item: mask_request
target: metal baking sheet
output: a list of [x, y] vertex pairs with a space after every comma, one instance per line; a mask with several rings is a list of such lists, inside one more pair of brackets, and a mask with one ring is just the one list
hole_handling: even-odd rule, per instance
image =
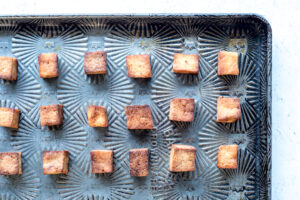
[[[271, 182], [270, 177], [271, 155], [271, 28], [266, 20], [256, 15], [161, 15], [48, 16], [3, 16], [0, 20], [0, 56], [15, 56], [19, 61], [18, 80], [15, 82], [0, 80], [0, 106], [19, 108], [21, 112], [19, 130], [0, 127], [0, 151], [22, 151], [23, 174], [18, 176], [0, 176], [0, 199], [39, 199], [43, 200], [74, 199], [98, 200], [107, 199], [169, 199], [270, 199]], [[168, 171], [169, 150], [172, 143], [190, 144], [197, 148], [195, 172], [173, 173]], [[129, 131], [126, 126], [125, 105], [149, 104], [151, 108], [155, 128], [151, 131]], [[42, 150], [68, 150], [70, 154], [69, 175], [42, 175]], [[240, 97], [243, 119], [233, 124], [216, 123], [216, 100], [219, 95]], [[191, 123], [176, 123], [168, 121], [169, 101], [175, 97], [187, 97], [196, 99], [195, 120]], [[148, 147], [150, 151], [150, 174], [144, 178], [134, 178], [129, 175], [128, 150], [136, 147]], [[130, 54], [151, 54], [152, 79], [132, 79], [127, 76], [125, 57]], [[91, 175], [89, 152], [95, 149], [113, 149], [115, 170], [113, 174], [101, 175]], [[108, 75], [85, 76], [83, 69], [83, 56], [86, 51], [105, 50], [108, 56]], [[241, 52], [239, 61], [240, 71], [239, 76], [218, 77], [216, 72], [217, 62], [217, 53], [221, 50]], [[174, 53], [199, 53], [199, 75], [179, 75], [171, 72]], [[40, 127], [39, 106], [60, 103], [64, 105], [64, 122], [62, 126], [49, 128]], [[238, 168], [234, 170], [221, 170], [216, 167], [216, 159], [218, 147], [224, 144], [239, 144]], [[59, 77], [54, 79], [39, 79], [37, 60], [38, 54], [53, 51], [58, 54], [59, 70]], [[92, 104], [105, 105], [108, 111], [109, 128], [92, 128], [87, 125], [87, 107]]]

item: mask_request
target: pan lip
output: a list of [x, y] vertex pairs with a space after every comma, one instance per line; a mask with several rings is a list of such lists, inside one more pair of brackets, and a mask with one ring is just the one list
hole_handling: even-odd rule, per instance
[[[249, 19], [262, 24], [264, 29], [266, 30], [267, 42], [266, 66], [267, 86], [268, 93], [267, 100], [267, 115], [265, 120], [267, 120], [267, 125], [265, 128], [269, 130], [268, 140], [270, 141], [267, 146], [268, 150], [268, 154], [270, 155], [269, 166], [270, 166], [267, 170], [267, 177], [265, 177], [271, 181], [272, 167], [272, 161], [271, 148], [272, 144], [271, 140], [272, 136], [272, 28], [270, 23], [266, 17], [260, 14], [254, 13], [143, 13], [139, 14], [127, 13], [101, 13], [87, 14], [84, 13], [80, 14], [55, 14], [51, 15], [47, 14], [37, 14], [6, 15], [1, 14], [0, 19], [5, 20], [17, 20], [40, 19], [60, 19], [65, 20], [75, 18], [105, 18], [109, 19], [132, 18], [146, 18], [153, 19], [157, 18], [162, 19], [171, 19], [194, 18], [201, 18], [221, 20], [224, 19], [237, 18]], [[267, 188], [271, 191], [272, 188], [270, 184], [270, 188]]]

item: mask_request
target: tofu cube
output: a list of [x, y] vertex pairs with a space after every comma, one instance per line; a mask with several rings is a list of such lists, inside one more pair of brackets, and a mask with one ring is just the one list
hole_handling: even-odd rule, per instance
[[134, 106], [126, 106], [125, 111], [125, 112], [127, 119], [127, 128], [130, 129], [153, 129], [153, 124], [151, 112], [149, 105], [136, 105]]
[[18, 175], [22, 174], [22, 168], [21, 153], [19, 152], [1, 152], [0, 155], [0, 175]]
[[106, 109], [104, 106], [100, 106], [90, 105], [88, 108], [88, 120], [89, 126], [94, 127], [108, 127], [108, 121]]
[[63, 105], [57, 104], [56, 105], [52, 105], [42, 106], [41, 105], [40, 110], [41, 126], [48, 126], [61, 125], [63, 121]]
[[172, 144], [171, 148], [169, 164], [169, 170], [172, 172], [180, 172], [195, 171], [195, 163], [196, 153], [196, 149], [194, 146], [178, 144]]
[[199, 56], [196, 54], [182, 54], [176, 53], [178, 54], [174, 54], [173, 72], [175, 73], [188, 74], [198, 74], [199, 70]]
[[10, 80], [17, 80], [17, 76], [18, 60], [14, 58], [10, 57], [0, 57], [0, 77], [1, 79]]
[[90, 152], [91, 159], [91, 163], [92, 173], [96, 174], [99, 173], [111, 173], [114, 171], [113, 164], [113, 150], [95, 150]]
[[237, 161], [238, 149], [238, 145], [221, 145], [219, 148], [218, 154], [217, 165], [218, 168], [227, 169], [236, 169], [237, 167]]
[[238, 53], [236, 52], [232, 52], [220, 51], [218, 54], [218, 75], [237, 75], [239, 74], [238, 59]]
[[128, 76], [134, 78], [151, 78], [152, 76], [151, 72], [150, 55], [128, 55], [126, 58], [127, 69], [128, 71]]
[[69, 153], [68, 151], [44, 151], [43, 154], [43, 171], [44, 175], [51, 174], [68, 174]]
[[0, 126], [13, 128], [17, 129], [19, 124], [19, 122], [20, 110], [18, 109], [7, 108], [1, 107], [0, 110]]
[[194, 119], [194, 99], [182, 98], [174, 98], [176, 99], [172, 99], [170, 105], [169, 120], [176, 121], [188, 122], [192, 122]]
[[218, 97], [217, 104], [217, 122], [231, 123], [235, 122], [240, 119], [241, 119], [241, 113], [240, 100], [237, 98], [224, 97], [220, 96], [222, 97]]
[[41, 54], [38, 56], [39, 72], [41, 78], [51, 78], [58, 77], [58, 71], [57, 54], [55, 53], [44, 53], [46, 54]]
[[129, 154], [129, 155], [130, 175], [132, 176], [141, 177], [148, 176], [148, 148], [142, 148], [140, 149], [130, 149]]
[[107, 74], [107, 60], [106, 62], [107, 56], [105, 51], [98, 51], [96, 52], [86, 52], [84, 58], [84, 70], [86, 74]]

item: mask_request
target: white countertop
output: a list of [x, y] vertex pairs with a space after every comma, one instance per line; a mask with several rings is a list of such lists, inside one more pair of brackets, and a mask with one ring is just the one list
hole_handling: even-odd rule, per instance
[[300, 64], [296, 61], [300, 59], [300, 42], [299, 38], [300, 34], [300, 1], [296, 0], [283, 1], [275, 0], [266, 0], [262, 1], [254, 0], [250, 1], [238, 0], [230, 0], [226, 1], [222, 0], [209, 1], [189, 0], [156, 0], [146, 1], [138, 0], [134, 1], [130, 0], [107, 0], [105, 1], [93, 0], [76, 1], [72, 0], [50, 0], [46, 1], [40, 0], [25, 1], [19, 0], [2, 0], [0, 15], [52, 14], [85, 14], [118, 13], [257, 13], [264, 16], [270, 23], [272, 27], [273, 35], [273, 92], [272, 111], [273, 115], [272, 126], [272, 199], [277, 200], [288, 199], [286, 200], [300, 199], [300, 156], [296, 153], [300, 152], [300, 129], [297, 123], [297, 119], [300, 119], [300, 111], [298, 102], [300, 98]]

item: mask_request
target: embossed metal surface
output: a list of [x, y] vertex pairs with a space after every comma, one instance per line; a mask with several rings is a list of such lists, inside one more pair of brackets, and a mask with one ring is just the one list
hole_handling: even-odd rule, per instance
[[[271, 28], [263, 18], [255, 15], [191, 15], [125, 16], [43, 16], [1, 17], [0, 22], [0, 56], [15, 56], [19, 61], [18, 80], [15, 82], [0, 80], [0, 106], [21, 109], [21, 117], [18, 131], [0, 127], [0, 151], [22, 151], [23, 174], [18, 176], [0, 176], [0, 200], [27, 199], [55, 200], [60, 199], [87, 199], [91, 200], [110, 199], [188, 199], [270, 199], [271, 135]], [[173, 173], [168, 171], [169, 151], [172, 143], [188, 144], [197, 147], [196, 160], [195, 172]], [[149, 131], [128, 130], [126, 126], [125, 105], [147, 104], [151, 107], [154, 129]], [[42, 175], [42, 150], [68, 150], [70, 154], [69, 175]], [[240, 121], [232, 124], [216, 123], [216, 100], [219, 95], [238, 97], [241, 101], [242, 117]], [[190, 123], [170, 122], [168, 118], [170, 100], [176, 97], [195, 98], [195, 120]], [[126, 63], [126, 56], [132, 54], [151, 54], [152, 79], [132, 79], [127, 76]], [[113, 174], [95, 175], [91, 173], [89, 152], [95, 149], [113, 149], [115, 170]], [[129, 148], [149, 147], [149, 177], [137, 178], [129, 176]], [[239, 63], [241, 73], [237, 76], [217, 77], [217, 53], [221, 50], [235, 51], [241, 53]], [[83, 71], [83, 57], [85, 52], [103, 50], [107, 52], [108, 74], [88, 76]], [[174, 53], [199, 53], [199, 75], [175, 74], [171, 71]], [[40, 126], [39, 109], [40, 105], [59, 103], [64, 105], [64, 125], [49, 128]], [[234, 170], [221, 170], [216, 167], [216, 162], [218, 147], [225, 144], [239, 144], [238, 168]], [[59, 77], [52, 79], [41, 79], [38, 74], [37, 55], [47, 52], [54, 52], [58, 53]], [[107, 107], [109, 128], [94, 128], [87, 126], [87, 105], [102, 105]]]

